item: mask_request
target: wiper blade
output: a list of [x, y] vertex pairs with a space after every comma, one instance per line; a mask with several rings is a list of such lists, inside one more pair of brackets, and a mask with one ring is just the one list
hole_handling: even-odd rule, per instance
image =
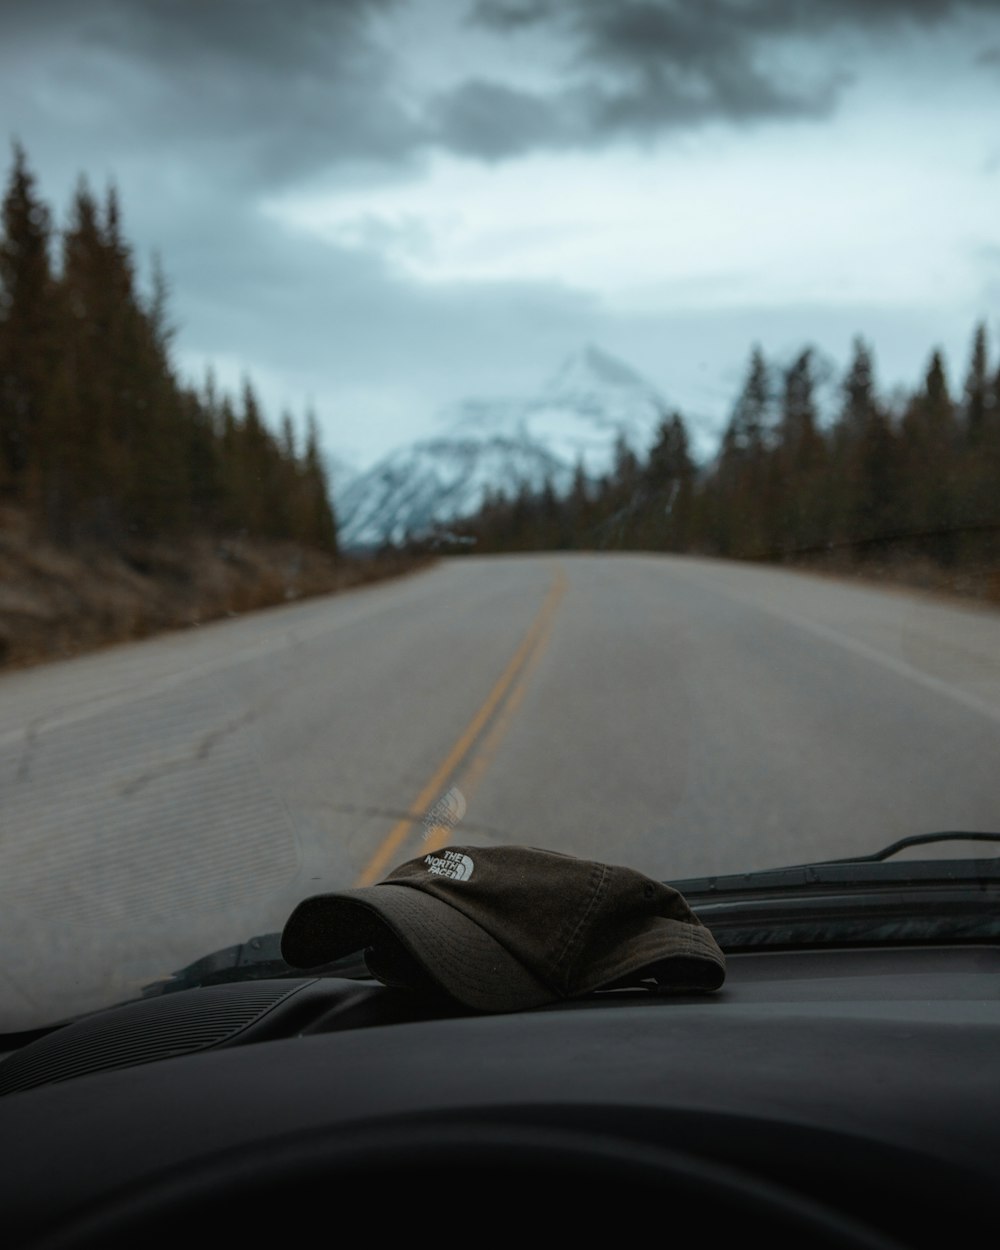
[[699, 878], [671, 879], [668, 883], [685, 895], [717, 897], [721, 895], [779, 889], [800, 890], [813, 887], [906, 884], [912, 882], [946, 881], [952, 883], [1000, 883], [1000, 855], [981, 858], [928, 858], [889, 862], [894, 855], [910, 846], [965, 841], [1000, 843], [1000, 832], [945, 831], [907, 836], [874, 853]]
[[884, 861], [908, 847], [953, 841], [978, 841], [1000, 843], [1000, 833], [967, 831], [944, 831], [912, 835], [903, 838], [874, 853], [818, 862], [808, 866], [818, 866], [830, 864], [845, 864]]
[[966, 840], [1000, 843], [1000, 834], [990, 832], [948, 831], [908, 836], [872, 854], [745, 873], [669, 882], [683, 894], [726, 952], [762, 946], [802, 947], [850, 944], [866, 945], [938, 942], [997, 942], [1000, 938], [1000, 858], [928, 859], [888, 862], [891, 856], [910, 846]]
[[1000, 944], [1000, 877], [982, 881], [901, 879], [836, 881], [787, 884], [713, 897], [688, 897], [689, 903], [726, 953], [762, 947], [793, 949], [854, 946], [953, 944], [957, 943]]
[[280, 948], [281, 932], [253, 936], [242, 943], [223, 948], [202, 957], [161, 979], [143, 987], [142, 996], [148, 998], [176, 991], [235, 981], [297, 977], [336, 976], [348, 979], [369, 979], [371, 975], [360, 951], [303, 973], [301, 969], [293, 969], [281, 957]]
[[[829, 891], [849, 884], [854, 891], [883, 891], [894, 886], [954, 887], [974, 878], [995, 889], [1000, 885], [1000, 863], [993, 861], [932, 861], [885, 867], [881, 872], [871, 867], [845, 877], [843, 870], [853, 865], [878, 865], [910, 846], [961, 841], [1000, 843], [1000, 832], [943, 831], [908, 836], [873, 853], [728, 876], [692, 879], [671, 882], [694, 905], [696, 912], [713, 911], [720, 903], [753, 893]], [[144, 998], [186, 989], [241, 980], [323, 976], [334, 976], [350, 979], [372, 979], [361, 951], [306, 972], [290, 967], [280, 955], [280, 931], [255, 936], [202, 957], [163, 978], [143, 987]], [[722, 917], [715, 913], [712, 924], [722, 923]], [[996, 921], [989, 931], [996, 937]]]

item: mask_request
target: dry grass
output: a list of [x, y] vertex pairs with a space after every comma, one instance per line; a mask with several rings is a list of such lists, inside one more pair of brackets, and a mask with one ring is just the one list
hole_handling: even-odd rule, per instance
[[388, 554], [365, 559], [339, 559], [292, 544], [241, 539], [191, 539], [181, 544], [137, 543], [115, 551], [97, 546], [63, 549], [38, 539], [21, 513], [0, 509], [0, 668], [22, 667], [270, 606], [324, 594], [344, 591], [374, 581], [406, 574], [432, 562], [427, 558]]
[[831, 552], [828, 556], [816, 555], [798, 560], [787, 560], [785, 565], [817, 573], [869, 583], [875, 585], [917, 590], [955, 600], [973, 600], [985, 605], [1000, 606], [1000, 561], [984, 560], [947, 568], [919, 555], [902, 552], [870, 557], [860, 560], [844, 553]]
[[[433, 557], [400, 554], [336, 560], [323, 553], [289, 544], [242, 539], [193, 539], [183, 544], [138, 543], [116, 551], [96, 546], [63, 549], [34, 537], [25, 516], [13, 509], [0, 509], [0, 668], [23, 667], [299, 599], [344, 591], [367, 583], [410, 573], [433, 562]], [[886, 554], [859, 561], [848, 553], [834, 551], [785, 564], [836, 577], [1000, 605], [1000, 565], [995, 560], [949, 570], [911, 553]]]

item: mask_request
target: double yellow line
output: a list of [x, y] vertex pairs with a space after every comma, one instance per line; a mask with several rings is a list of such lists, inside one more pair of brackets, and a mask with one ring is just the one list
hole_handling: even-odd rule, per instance
[[[457, 779], [462, 768], [463, 795], [467, 798], [485, 774], [524, 694], [528, 680], [547, 644], [556, 611], [568, 585], [568, 579], [561, 569], [554, 576], [540, 610], [511, 659], [485, 700], [409, 808], [411, 814], [401, 818], [384, 838], [357, 881], [358, 886], [370, 885], [382, 879], [415, 824], [444, 791], [448, 782]], [[450, 830], [437, 826], [425, 843], [428, 850], [440, 849]]]

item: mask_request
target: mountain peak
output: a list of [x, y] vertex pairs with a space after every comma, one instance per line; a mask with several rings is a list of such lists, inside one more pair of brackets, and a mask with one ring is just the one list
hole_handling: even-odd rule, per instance
[[572, 395], [607, 389], [640, 391], [647, 395], [654, 391], [649, 383], [631, 367], [602, 349], [589, 343], [568, 356], [546, 386], [545, 392], [554, 396]]
[[539, 393], [493, 398], [469, 397], [449, 409], [442, 434], [397, 450], [348, 484], [337, 505], [345, 547], [375, 545], [386, 539], [398, 542], [405, 534], [426, 532], [435, 525], [475, 513], [489, 490], [501, 489], [512, 498], [523, 483], [538, 491], [547, 480], [560, 492], [568, 489], [577, 464], [595, 481], [612, 468], [617, 440], [623, 437], [637, 453], [647, 448], [666, 406], [653, 387], [629, 366], [590, 343], [571, 354]]

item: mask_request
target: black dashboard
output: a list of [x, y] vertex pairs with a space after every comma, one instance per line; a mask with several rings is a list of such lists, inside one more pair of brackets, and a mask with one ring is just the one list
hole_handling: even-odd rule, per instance
[[480, 1017], [367, 982], [324, 977], [255, 980], [185, 990], [94, 1014], [33, 1041], [0, 1061], [0, 1209], [6, 1246], [146, 1245], [198, 1234], [203, 1221], [222, 1219], [229, 1240], [265, 1245], [326, 1219], [332, 1234], [352, 1209], [379, 1234], [530, 1235], [536, 1211], [557, 1220], [562, 1234], [613, 1232], [641, 1217], [700, 1236], [763, 1235], [783, 1245], [938, 1246], [991, 1219], [1000, 1176], [1000, 950], [994, 945], [757, 952], [731, 955], [725, 986], [713, 994], [658, 997], [643, 991], [613, 991], [525, 1013]]

